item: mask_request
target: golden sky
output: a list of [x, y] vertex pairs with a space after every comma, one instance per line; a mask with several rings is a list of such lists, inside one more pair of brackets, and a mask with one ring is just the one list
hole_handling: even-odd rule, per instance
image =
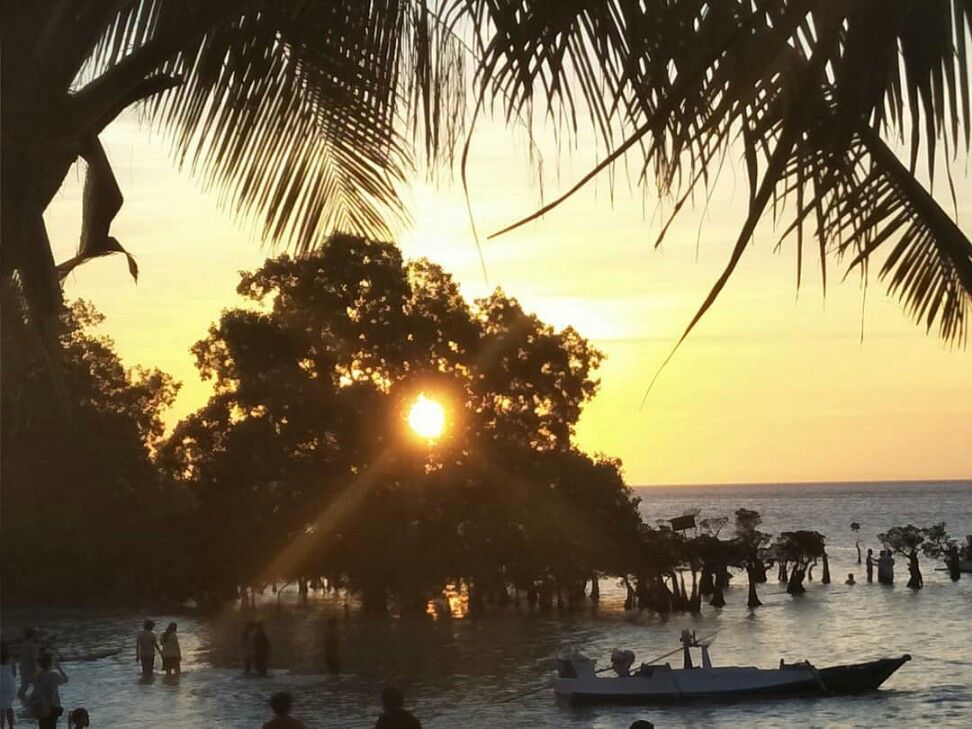
[[[818, 264], [807, 262], [803, 287], [797, 292], [794, 245], [775, 253], [772, 227], [765, 225], [719, 301], [674, 358], [641, 408], [647, 385], [725, 264], [745, 209], [746, 181], [728, 167], [708, 205], [701, 198], [684, 211], [659, 251], [652, 247], [660, 226], [654, 198], [631, 188], [621, 175], [612, 192], [605, 179], [541, 221], [483, 245], [489, 282], [484, 280], [458, 182], [447, 177], [432, 185], [421, 175], [407, 192], [414, 222], [399, 235], [406, 257], [429, 256], [455, 275], [470, 298], [499, 285], [542, 318], [558, 326], [572, 324], [606, 353], [600, 394], [585, 410], [577, 433], [581, 447], [622, 458], [629, 484], [713, 483], [972, 478], [972, 361], [968, 350], [952, 350], [914, 324], [873, 280], [864, 303], [858, 275], [841, 282], [844, 270], [832, 262], [826, 299], [822, 296]], [[189, 350], [223, 309], [235, 305], [238, 270], [257, 268], [268, 253], [252, 224], [237, 222], [195, 178], [174, 168], [161, 135], [125, 115], [102, 135], [126, 201], [111, 231], [139, 261], [139, 284], [132, 283], [121, 256], [89, 263], [68, 277], [66, 295], [91, 299], [108, 318], [103, 326], [128, 364], [159, 366], [184, 383], [171, 421], [203, 404], [209, 389], [198, 379]], [[535, 170], [522, 136], [486, 124], [475, 138], [469, 165], [473, 210], [481, 231], [490, 232], [533, 210], [540, 199]], [[58, 261], [71, 256], [78, 241], [82, 173], [75, 168], [47, 213], [47, 223]], [[544, 170], [545, 192], [549, 195], [575, 180], [595, 157], [581, 143], [565, 151], [559, 167], [548, 161]], [[957, 179], [960, 225], [972, 220], [972, 182]]]

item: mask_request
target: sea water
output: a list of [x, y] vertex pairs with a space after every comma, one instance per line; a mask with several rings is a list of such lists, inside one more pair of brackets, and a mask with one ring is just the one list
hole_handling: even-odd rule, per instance
[[[240, 616], [233, 608], [218, 616], [142, 615], [127, 611], [58, 611], [3, 609], [3, 632], [28, 623], [56, 632], [63, 654], [120, 648], [117, 657], [65, 664], [71, 682], [62, 688], [63, 704], [89, 708], [93, 727], [258, 727], [271, 716], [265, 702], [273, 691], [291, 690], [297, 714], [310, 727], [371, 727], [379, 711], [379, 691], [389, 682], [403, 687], [409, 706], [427, 727], [627, 727], [637, 718], [651, 719], [657, 727], [800, 727], [972, 726], [972, 574], [953, 584], [929, 559], [922, 562], [926, 588], [916, 592], [906, 589], [907, 565], [899, 558], [894, 587], [865, 584], [863, 566], [856, 565], [855, 539], [878, 550], [877, 533], [897, 524], [946, 522], [954, 535], [972, 534], [972, 482], [954, 483], [852, 484], [639, 488], [646, 520], [667, 519], [699, 507], [702, 516], [729, 515], [739, 507], [759, 510], [768, 532], [811, 527], [826, 534], [833, 582], [822, 586], [819, 566], [805, 596], [792, 599], [773, 578], [759, 589], [764, 607], [747, 611], [745, 576], [733, 578], [724, 609], [704, 606], [701, 616], [662, 616], [621, 610], [623, 593], [611, 579], [602, 581], [602, 602], [598, 610], [542, 614], [521, 608], [476, 617], [370, 618], [353, 611], [345, 617], [340, 600], [313, 593], [305, 606], [289, 591], [277, 601], [269, 592], [260, 610], [274, 645], [270, 678], [244, 678], [238, 665]], [[606, 663], [612, 648], [629, 648], [643, 661], [672, 650], [683, 628], [717, 635], [711, 650], [715, 665], [777, 666], [779, 662], [808, 659], [818, 666], [909, 654], [913, 657], [876, 693], [851, 697], [744, 701], [675, 707], [598, 707], [578, 709], [555, 701], [550, 688], [556, 655], [575, 649]], [[141, 681], [134, 659], [134, 636], [143, 618], [154, 617], [159, 627], [177, 620], [184, 658], [180, 679]], [[326, 618], [339, 615], [345, 673], [332, 678], [323, 673], [323, 634]], [[844, 586], [846, 573], [854, 572], [859, 584]], [[851, 521], [861, 522], [860, 533], [850, 531]]]

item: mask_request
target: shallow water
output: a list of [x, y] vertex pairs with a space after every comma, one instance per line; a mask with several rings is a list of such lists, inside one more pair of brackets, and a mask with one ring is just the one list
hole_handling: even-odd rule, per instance
[[[274, 690], [290, 689], [307, 727], [373, 727], [380, 688], [393, 680], [405, 689], [410, 705], [428, 727], [627, 727], [635, 718], [649, 718], [659, 727], [914, 726], [965, 727], [972, 725], [972, 648], [968, 647], [972, 617], [972, 575], [954, 584], [929, 561], [922, 562], [927, 587], [916, 594], [904, 587], [906, 569], [899, 559], [896, 586], [843, 585], [847, 571], [864, 578], [856, 559], [849, 521], [862, 521], [861, 541], [876, 547], [875, 534], [896, 523], [946, 521], [954, 535], [972, 534], [972, 483], [645, 489], [642, 509], [651, 519], [677, 516], [693, 506], [703, 507], [703, 514], [730, 513], [740, 506], [760, 509], [768, 531], [811, 526], [827, 534], [834, 584], [809, 583], [805, 597], [791, 599], [773, 579], [759, 590], [765, 606], [752, 613], [745, 609], [745, 578], [734, 578], [724, 609], [705, 608], [702, 616], [665, 618], [619, 610], [621, 592], [606, 581], [601, 609], [569, 615], [542, 615], [512, 611], [473, 619], [369, 618], [353, 613], [345, 619], [339, 602], [314, 595], [304, 607], [287, 594], [279, 615], [268, 598], [263, 615], [274, 645], [272, 678], [244, 678], [238, 669], [236, 653], [240, 616], [231, 611], [218, 618], [155, 615], [156, 622], [179, 621], [185, 671], [178, 682], [139, 682], [132, 641], [142, 617], [131, 613], [3, 610], [3, 632], [29, 622], [57, 632], [62, 653], [124, 648], [116, 658], [64, 665], [72, 680], [61, 692], [66, 706], [83, 705], [91, 709], [94, 727], [258, 727], [269, 717], [264, 701]], [[643, 661], [674, 648], [678, 634], [685, 627], [704, 633], [720, 631], [711, 652], [717, 664], [775, 666], [782, 656], [791, 661], [807, 658], [819, 666], [909, 653], [914, 657], [875, 694], [850, 698], [777, 700], [671, 708], [612, 707], [576, 709], [555, 702], [549, 689], [553, 658], [568, 647], [605, 661], [613, 647], [631, 648]], [[345, 673], [336, 679], [322, 675], [324, 621], [331, 614], [340, 615]]]

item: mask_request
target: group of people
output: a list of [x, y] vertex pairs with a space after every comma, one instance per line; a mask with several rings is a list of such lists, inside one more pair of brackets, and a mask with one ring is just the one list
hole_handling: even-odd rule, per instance
[[[39, 729], [54, 729], [64, 712], [58, 687], [68, 682], [68, 677], [59, 664], [49, 646], [42, 645], [35, 630], [27, 627], [19, 649], [19, 660], [15, 662], [9, 645], [6, 641], [0, 642], [0, 729], [13, 728], [15, 723], [14, 702], [18, 698], [37, 722]], [[79, 706], [68, 714], [68, 729], [85, 729], [90, 723], [88, 712]]]
[[[416, 717], [404, 708], [404, 697], [401, 691], [395, 687], [388, 687], [381, 693], [382, 712], [375, 725], [375, 729], [421, 729], [421, 723]], [[293, 707], [293, 696], [288, 692], [279, 692], [272, 696], [269, 703], [274, 713], [274, 718], [264, 724], [262, 729], [304, 729], [305, 725], [302, 721], [291, 714]]]
[[156, 653], [161, 657], [162, 669], [167, 677], [178, 676], [181, 672], [181, 648], [179, 642], [176, 623], [172, 621], [158, 639], [154, 632], [155, 622], [147, 619], [143, 624], [143, 629], [136, 635], [135, 650], [136, 662], [140, 664], [143, 678], [151, 678], [154, 674], [155, 661]]
[[890, 585], [894, 583], [894, 566], [895, 562], [892, 551], [888, 549], [881, 550], [878, 558], [874, 558], [873, 549], [868, 549], [865, 562], [866, 568], [867, 582], [871, 584], [874, 580], [874, 572], [877, 567], [877, 579], [879, 584]]

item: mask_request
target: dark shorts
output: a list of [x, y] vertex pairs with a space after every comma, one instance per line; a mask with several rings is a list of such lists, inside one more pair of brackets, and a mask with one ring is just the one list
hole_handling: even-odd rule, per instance
[[141, 659], [142, 671], [143, 674], [148, 675], [152, 674], [154, 671], [154, 666], [155, 658], [154, 654], [146, 657], [144, 655]]

